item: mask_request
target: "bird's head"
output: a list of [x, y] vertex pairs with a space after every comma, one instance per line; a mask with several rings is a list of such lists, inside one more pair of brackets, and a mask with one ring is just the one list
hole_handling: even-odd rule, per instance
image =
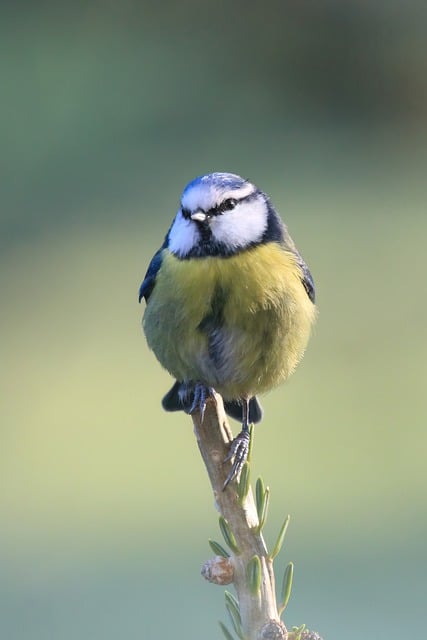
[[228, 256], [268, 240], [282, 241], [284, 232], [284, 227], [265, 194], [253, 184], [237, 175], [229, 173], [216, 172], [199, 177], [189, 183], [183, 191], [180, 208], [168, 234], [168, 249], [180, 258], [201, 257], [212, 255]]

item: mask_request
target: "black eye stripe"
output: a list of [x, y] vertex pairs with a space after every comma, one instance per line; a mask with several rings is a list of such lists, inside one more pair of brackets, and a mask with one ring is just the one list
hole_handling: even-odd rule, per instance
[[[198, 209], [199, 211], [203, 211], [208, 217], [216, 216], [232, 210], [240, 203], [246, 201], [250, 201], [258, 196], [258, 191], [253, 191], [247, 195], [240, 198], [228, 198], [217, 205], [207, 210]], [[189, 209], [181, 206], [181, 212], [184, 218], [187, 219], [191, 218], [192, 211]]]
[[221, 212], [228, 211], [234, 209], [238, 202], [238, 200], [234, 198], [230, 198], [221, 203], [221, 204], [219, 208]]
[[235, 207], [238, 203], [240, 201], [234, 198], [230, 198], [225, 200], [215, 207], [211, 208], [208, 213], [210, 215], [219, 215], [225, 213], [226, 211], [230, 211], [235, 208]]

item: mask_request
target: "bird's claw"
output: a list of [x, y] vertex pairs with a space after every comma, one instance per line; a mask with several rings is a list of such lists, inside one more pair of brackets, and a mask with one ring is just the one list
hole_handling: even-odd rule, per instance
[[188, 411], [191, 416], [195, 411], [200, 411], [200, 418], [201, 422], [203, 422], [205, 411], [206, 410], [207, 398], [214, 397], [215, 391], [212, 387], [206, 386], [200, 383], [197, 383], [194, 388], [194, 396], [192, 404]]
[[230, 471], [223, 485], [223, 490], [227, 487], [231, 480], [238, 477], [248, 456], [250, 440], [250, 434], [248, 430], [242, 430], [231, 443], [230, 450], [224, 461], [224, 463], [234, 458]]

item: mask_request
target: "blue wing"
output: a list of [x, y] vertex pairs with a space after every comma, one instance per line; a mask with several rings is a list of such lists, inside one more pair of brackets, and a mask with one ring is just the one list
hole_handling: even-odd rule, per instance
[[299, 253], [292, 239], [289, 234], [286, 226], [282, 221], [275, 210], [267, 196], [264, 193], [268, 209], [268, 226], [263, 238], [264, 242], [277, 242], [281, 244], [285, 250], [292, 252], [296, 256], [298, 265], [300, 266], [302, 273], [302, 283], [310, 300], [315, 304], [315, 288], [313, 278], [308, 267]]
[[310, 300], [315, 304], [315, 290], [314, 281], [310, 271], [303, 259], [299, 255], [299, 264], [302, 270], [303, 276], [302, 282], [305, 289]]
[[169, 229], [160, 248], [153, 257], [149, 265], [143, 281], [139, 290], [139, 303], [144, 296], [146, 302], [147, 302], [154, 288], [157, 274], [162, 264], [162, 254], [164, 249], [168, 247], [170, 229]]
[[165, 245], [163, 245], [155, 254], [152, 259], [146, 272], [145, 277], [143, 281], [139, 290], [139, 303], [144, 297], [147, 303], [154, 288], [157, 274], [161, 266], [162, 262], [162, 253]]

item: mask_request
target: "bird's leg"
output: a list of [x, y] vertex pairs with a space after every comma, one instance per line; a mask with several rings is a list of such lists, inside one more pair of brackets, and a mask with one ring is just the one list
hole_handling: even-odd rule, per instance
[[239, 475], [248, 456], [250, 441], [250, 434], [248, 418], [249, 412], [249, 399], [244, 399], [242, 403], [242, 412], [243, 416], [242, 425], [242, 430], [231, 443], [230, 450], [224, 462], [228, 461], [234, 458], [232, 466], [223, 486], [223, 490], [226, 488], [230, 481]]
[[200, 411], [200, 417], [202, 423], [203, 421], [206, 407], [207, 399], [211, 397], [214, 397], [215, 391], [213, 387], [206, 386], [201, 383], [196, 383], [194, 387], [194, 396], [192, 404], [188, 411], [189, 414], [193, 414], [196, 410]]

